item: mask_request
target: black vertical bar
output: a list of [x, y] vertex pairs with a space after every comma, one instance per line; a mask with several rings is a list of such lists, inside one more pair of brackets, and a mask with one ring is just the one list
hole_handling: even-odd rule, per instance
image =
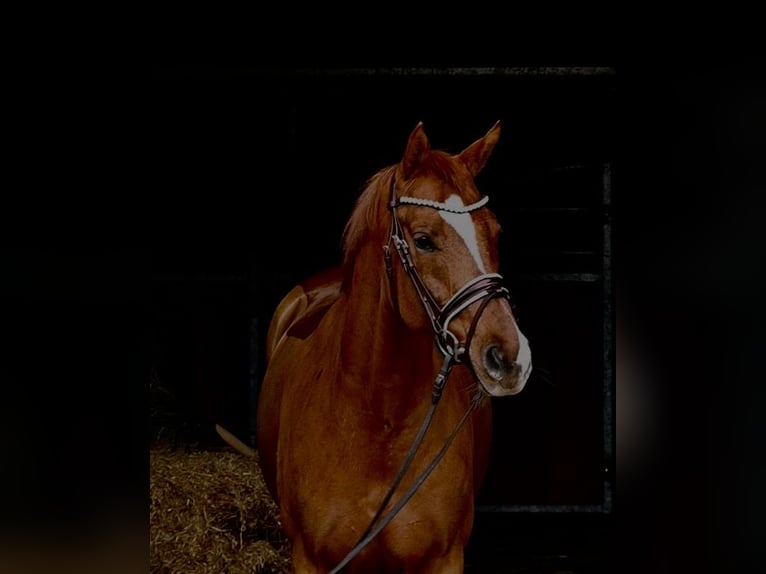
[[602, 201], [604, 214], [602, 243], [603, 253], [602, 273], [603, 289], [603, 357], [604, 378], [603, 383], [604, 411], [604, 491], [603, 512], [611, 513], [613, 488], [612, 481], [615, 475], [614, 438], [613, 416], [614, 412], [614, 395], [613, 391], [614, 377], [614, 346], [613, 337], [614, 333], [612, 265], [611, 194], [611, 165], [607, 163], [603, 167], [602, 180], [603, 192]]

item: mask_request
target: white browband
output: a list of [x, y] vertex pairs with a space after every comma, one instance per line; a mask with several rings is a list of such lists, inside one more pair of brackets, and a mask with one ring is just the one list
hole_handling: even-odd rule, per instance
[[409, 197], [399, 197], [396, 201], [400, 204], [406, 204], [429, 207], [442, 211], [459, 214], [462, 213], [469, 213], [482, 207], [489, 201], [489, 196], [485, 196], [475, 203], [464, 206], [450, 206], [445, 203], [432, 200]]

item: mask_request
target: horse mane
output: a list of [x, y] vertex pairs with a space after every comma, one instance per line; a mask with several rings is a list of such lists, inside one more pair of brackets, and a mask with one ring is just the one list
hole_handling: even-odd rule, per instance
[[354, 260], [361, 246], [367, 238], [373, 235], [383, 236], [388, 221], [381, 216], [386, 211], [391, 182], [396, 170], [396, 164], [380, 170], [368, 179], [362, 192], [356, 202], [351, 215], [345, 227], [343, 237], [343, 280], [342, 289], [346, 291], [349, 284]]
[[[362, 244], [371, 237], [385, 238], [390, 222], [389, 217], [385, 216], [388, 206], [391, 182], [397, 172], [397, 164], [381, 169], [368, 179], [345, 227], [343, 237], [343, 280], [342, 289], [347, 292], [355, 258]], [[439, 150], [431, 150], [421, 161], [414, 173], [404, 185], [402, 195], [409, 195], [408, 191], [416, 177], [433, 177], [445, 183], [453, 189], [469, 189], [472, 179], [466, 167], [454, 156]], [[436, 201], [444, 201], [446, 197], [435, 197]]]

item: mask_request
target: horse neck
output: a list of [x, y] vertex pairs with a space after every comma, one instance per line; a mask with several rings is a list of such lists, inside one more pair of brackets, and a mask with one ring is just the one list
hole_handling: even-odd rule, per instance
[[430, 402], [431, 386], [440, 366], [440, 360], [435, 348], [433, 336], [430, 332], [415, 332], [406, 327], [393, 307], [389, 295], [388, 278], [383, 271], [382, 252], [378, 249], [361, 249], [356, 262], [349, 291], [344, 294], [346, 311], [343, 323], [341, 358], [342, 375], [338, 383], [349, 387], [351, 392], [358, 393], [363, 408], [368, 412], [372, 411], [386, 418], [403, 418], [414, 412], [421, 413], [424, 404]]

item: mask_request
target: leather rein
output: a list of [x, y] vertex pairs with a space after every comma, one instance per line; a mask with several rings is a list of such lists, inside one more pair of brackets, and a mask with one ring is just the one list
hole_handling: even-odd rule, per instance
[[[433, 417], [452, 368], [456, 364], [462, 363], [468, 351], [476, 326], [486, 307], [492, 299], [500, 297], [510, 300], [510, 293], [502, 283], [502, 276], [496, 273], [484, 273], [470, 280], [454, 293], [441, 307], [421, 278], [414, 263], [397, 214], [397, 209], [402, 205], [414, 205], [454, 213], [469, 213], [487, 205], [488, 197], [466, 206], [455, 207], [431, 200], [396, 196], [395, 177], [391, 176], [389, 208], [392, 215], [388, 240], [383, 246], [384, 257], [391, 295], [395, 298], [391, 249], [393, 245], [431, 323], [435, 338], [435, 343], [444, 358], [441, 368], [434, 381], [429, 409], [396, 475], [368, 526], [356, 544], [329, 574], [336, 574], [342, 571], [390, 522], [412, 497], [442, 459], [475, 406], [472, 402], [451, 433], [440, 450], [385, 516], [381, 516], [415, 457]], [[470, 306], [480, 301], [482, 301], [473, 318], [465, 339], [462, 343], [449, 329], [450, 322]], [[468, 359], [467, 364], [475, 376], [472, 365]]]

